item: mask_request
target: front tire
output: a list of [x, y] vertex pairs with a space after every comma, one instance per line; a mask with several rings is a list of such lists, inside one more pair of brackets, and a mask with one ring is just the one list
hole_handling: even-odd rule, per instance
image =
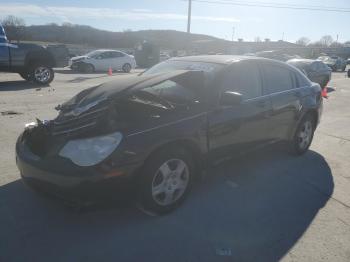
[[131, 70], [131, 65], [128, 63], [127, 63], [123, 65], [122, 69], [124, 73], [129, 73]]
[[193, 160], [191, 156], [184, 149], [173, 147], [156, 152], [146, 163], [139, 178], [139, 188], [140, 192], [139, 196], [139, 200], [142, 206], [145, 210], [153, 212], [157, 214], [165, 214], [175, 209], [184, 201], [190, 190], [194, 176], [195, 168]]
[[312, 115], [306, 115], [301, 121], [298, 126], [292, 141], [290, 145], [291, 153], [295, 155], [301, 155], [305, 153], [309, 148], [313, 139], [313, 137], [316, 125], [316, 122]]
[[30, 75], [30, 76], [33, 80], [35, 82], [38, 84], [43, 85], [47, 85], [51, 83], [53, 81], [54, 77], [54, 72], [52, 68], [48, 66], [42, 64], [38, 64], [33, 66], [32, 67]]
[[78, 70], [79, 72], [88, 73], [94, 73], [95, 71], [95, 67], [91, 64], [82, 63], [78, 65]]

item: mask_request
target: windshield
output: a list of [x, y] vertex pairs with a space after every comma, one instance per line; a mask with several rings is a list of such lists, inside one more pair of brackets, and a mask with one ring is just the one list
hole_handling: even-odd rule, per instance
[[204, 72], [205, 76], [210, 77], [211, 77], [219, 70], [225, 66], [220, 64], [202, 62], [190, 61], [185, 61], [172, 60], [168, 61], [165, 61], [155, 65], [149, 69], [142, 73], [146, 75], [150, 74], [154, 74], [172, 71], [173, 70], [187, 70], [200, 71]]

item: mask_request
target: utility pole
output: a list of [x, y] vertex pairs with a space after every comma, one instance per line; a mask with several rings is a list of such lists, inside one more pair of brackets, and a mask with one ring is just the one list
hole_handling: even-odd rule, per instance
[[235, 27], [233, 27], [232, 30], [232, 39], [231, 39], [233, 43], [234, 39], [235, 31]]
[[187, 29], [187, 33], [190, 33], [191, 21], [191, 10], [192, 0], [188, 0], [188, 16]]

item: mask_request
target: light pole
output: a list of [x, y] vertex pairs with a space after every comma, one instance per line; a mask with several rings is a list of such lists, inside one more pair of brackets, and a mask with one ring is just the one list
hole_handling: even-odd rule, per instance
[[187, 0], [189, 1], [188, 4], [188, 16], [187, 29], [187, 33], [190, 33], [191, 21], [191, 10], [192, 0]]

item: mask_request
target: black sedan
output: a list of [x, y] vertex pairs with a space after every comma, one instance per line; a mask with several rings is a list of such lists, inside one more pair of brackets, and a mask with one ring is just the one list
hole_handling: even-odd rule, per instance
[[325, 64], [321, 61], [308, 59], [292, 59], [287, 61], [287, 63], [296, 67], [306, 74], [307, 77], [313, 82], [317, 83], [322, 87], [320, 88], [325, 88], [329, 81], [330, 81], [331, 77], [332, 70]]
[[195, 179], [208, 161], [279, 141], [286, 141], [290, 151], [298, 155], [305, 153], [309, 148], [322, 111], [321, 87], [311, 82], [297, 69], [281, 62], [255, 57], [221, 56], [197, 56], [193, 57], [174, 58], [158, 64], [139, 76], [124, 76], [117, 80], [84, 90], [65, 103], [57, 107], [59, 113], [56, 119], [29, 125], [18, 139], [16, 146], [16, 161], [22, 177], [27, 184], [79, 202], [90, 201], [107, 190], [115, 191], [123, 189], [127, 185], [132, 185], [139, 197], [139, 202], [147, 209], [159, 213], [169, 212], [179, 205], [188, 194]]

